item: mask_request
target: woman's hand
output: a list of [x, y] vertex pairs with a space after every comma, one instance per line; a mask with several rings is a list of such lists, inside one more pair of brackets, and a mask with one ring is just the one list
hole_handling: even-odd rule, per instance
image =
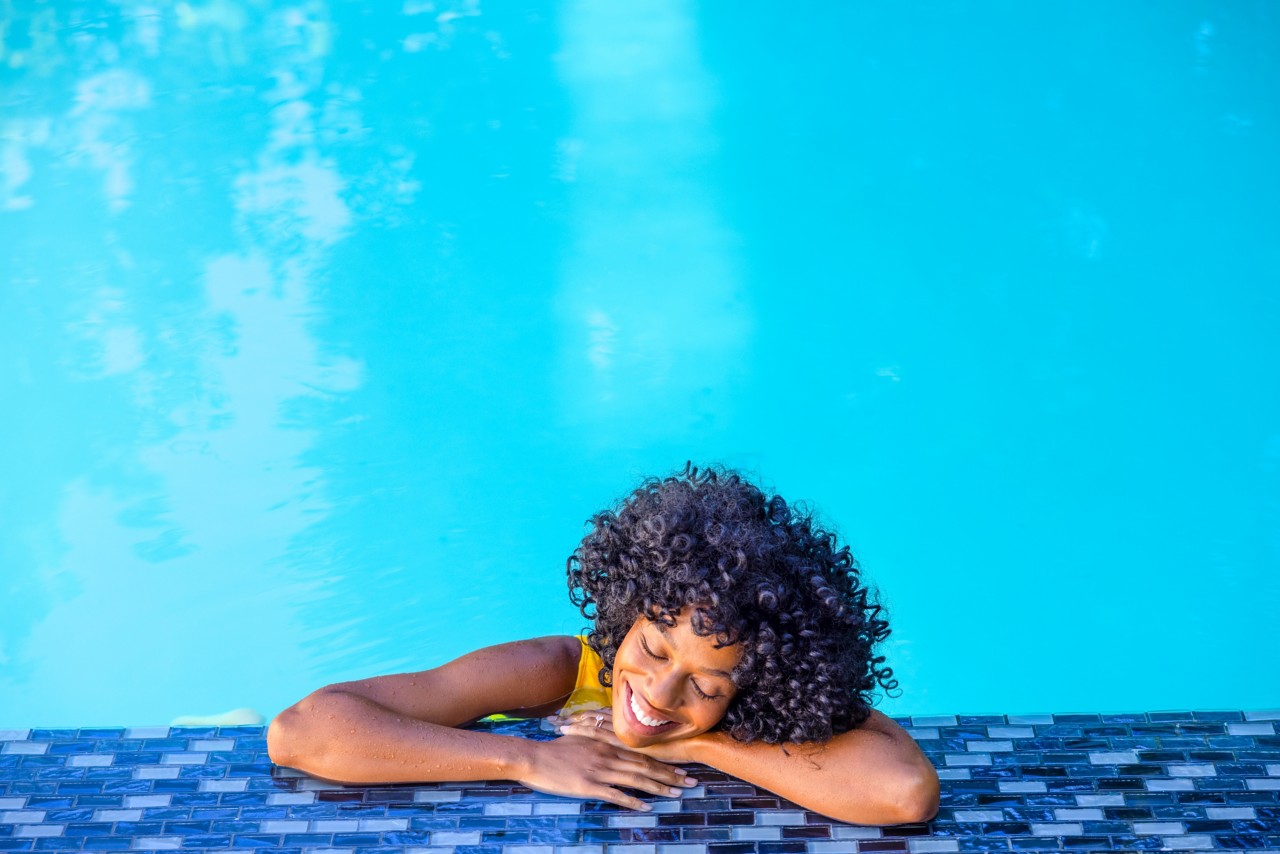
[[664, 797], [677, 797], [682, 787], [693, 785], [681, 771], [654, 759], [608, 741], [576, 734], [568, 734], [548, 742], [534, 742], [535, 748], [525, 773], [517, 780], [522, 784], [542, 793], [606, 801], [629, 808], [646, 811], [652, 808], [649, 804], [620, 790], [625, 787]]
[[[691, 756], [692, 742], [705, 736], [698, 736], [661, 743], [641, 748], [631, 748], [621, 742], [613, 730], [612, 709], [605, 708], [596, 710], [586, 710], [562, 717], [554, 716], [548, 718], [562, 734], [587, 737], [629, 751], [639, 753], [664, 763], [689, 763], [698, 761]], [[694, 785], [696, 781], [686, 777], [687, 785]], [[684, 774], [683, 769], [676, 769], [679, 773]]]

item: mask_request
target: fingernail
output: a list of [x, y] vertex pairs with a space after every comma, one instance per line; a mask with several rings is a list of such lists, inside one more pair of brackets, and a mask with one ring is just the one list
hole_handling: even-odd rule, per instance
[[673, 787], [668, 789], [668, 794], [673, 797], [680, 795], [680, 790]]
[[652, 811], [652, 806], [647, 803], [642, 803], [639, 808], [642, 811]]
[[683, 780], [683, 785], [690, 787], [696, 785], [698, 781], [692, 777], [686, 776], [684, 782]]

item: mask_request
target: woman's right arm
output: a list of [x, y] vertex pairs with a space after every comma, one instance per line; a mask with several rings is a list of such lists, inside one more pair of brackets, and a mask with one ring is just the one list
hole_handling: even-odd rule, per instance
[[575, 637], [551, 637], [487, 647], [431, 670], [336, 684], [317, 690], [273, 719], [268, 732], [268, 751], [272, 761], [327, 779], [351, 784], [511, 779], [543, 792], [604, 800], [640, 810], [648, 806], [618, 789], [622, 786], [671, 797], [674, 785], [690, 785], [678, 769], [636, 753], [575, 735], [544, 742], [455, 728], [495, 712], [539, 716], [555, 711], [574, 687], [580, 646]]

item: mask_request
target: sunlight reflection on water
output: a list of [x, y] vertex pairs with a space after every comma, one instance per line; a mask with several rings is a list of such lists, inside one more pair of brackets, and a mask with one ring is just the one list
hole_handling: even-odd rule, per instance
[[[1160, 8], [1158, 26], [1118, 9], [1064, 18], [1051, 9], [935, 14], [838, 4], [783, 18], [667, 2], [645, 9], [577, 2], [505, 9], [470, 0], [371, 8], [314, 1], [274, 8], [231, 0], [168, 6], [87, 2], [16, 5], [0, 44], [0, 350], [0, 598], [0, 672], [0, 725], [151, 724], [248, 705], [269, 715], [326, 682], [433, 665], [480, 644], [583, 627], [565, 597], [563, 567], [586, 518], [646, 475], [671, 471], [689, 459], [737, 464], [833, 519], [886, 597], [895, 634], [886, 650], [905, 691], [884, 708], [914, 713], [1080, 711], [1276, 705], [1255, 673], [1278, 649], [1261, 628], [1275, 606], [1280, 404], [1273, 271], [1277, 126], [1269, 116], [1273, 26], [1254, 11], [1205, 18], [1183, 2]], [[1168, 631], [1189, 648], [1167, 655]]]

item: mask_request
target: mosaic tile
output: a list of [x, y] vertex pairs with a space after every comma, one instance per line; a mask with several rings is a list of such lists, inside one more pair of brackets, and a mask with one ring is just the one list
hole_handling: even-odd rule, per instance
[[[270, 764], [261, 727], [37, 729], [0, 731], [0, 851], [239, 850], [374, 852], [416, 850], [457, 854], [828, 854], [863, 851], [933, 852], [1071, 850], [1266, 850], [1280, 847], [1280, 711], [1209, 711], [1092, 714], [919, 716], [899, 720], [939, 769], [943, 806], [934, 822], [877, 829], [837, 823], [712, 769], [695, 769], [701, 783], [676, 799], [648, 798], [653, 811], [639, 814], [607, 804], [545, 796], [510, 783], [345, 787]], [[543, 738], [531, 723], [504, 723], [494, 731]]]

